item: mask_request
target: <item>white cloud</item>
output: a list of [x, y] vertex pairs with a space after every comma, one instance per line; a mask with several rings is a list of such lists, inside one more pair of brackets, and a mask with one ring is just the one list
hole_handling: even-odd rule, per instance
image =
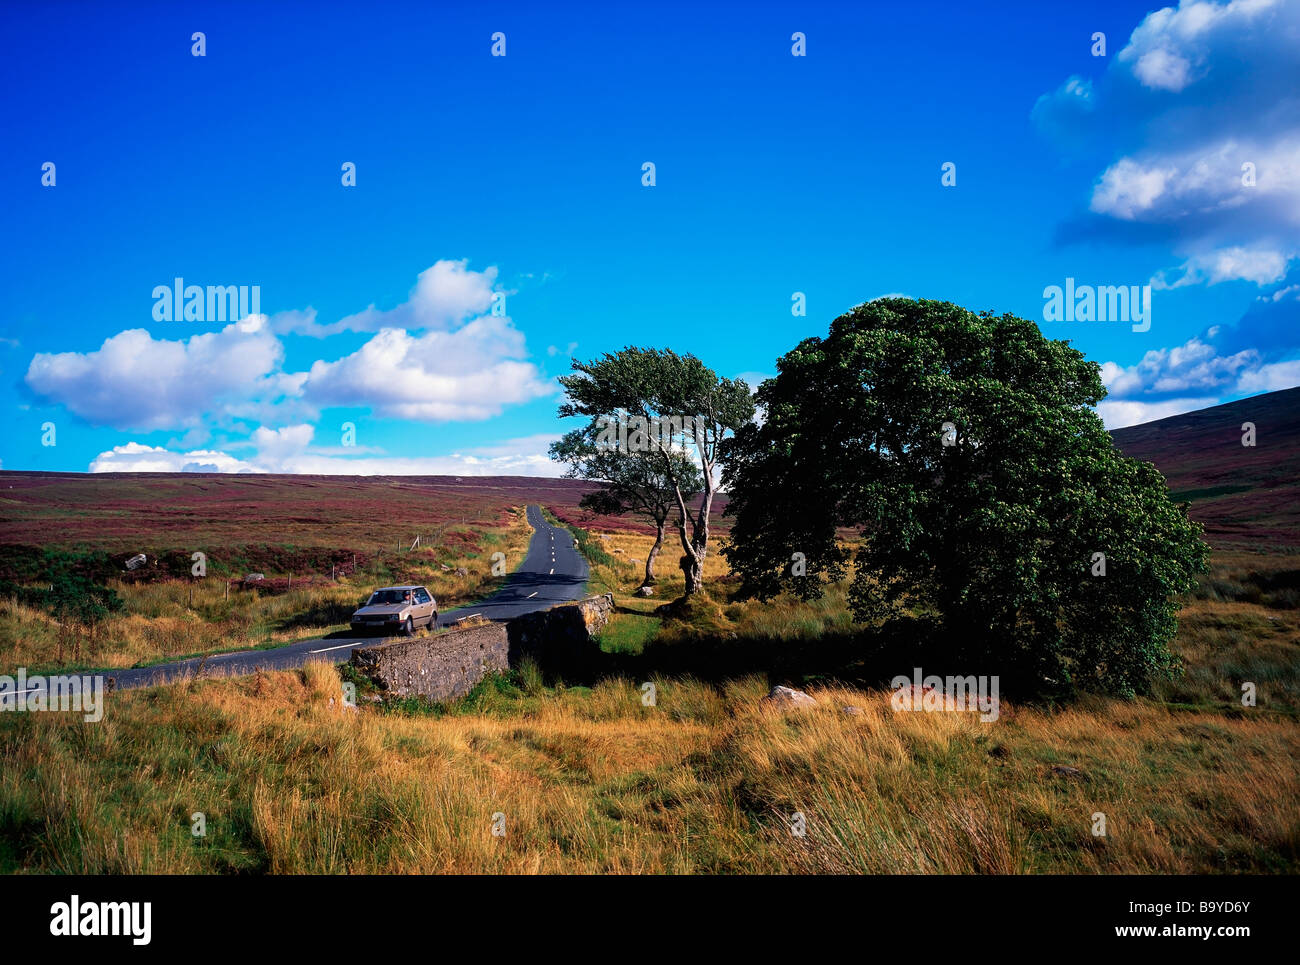
[[1141, 165], [1129, 158], [1123, 158], [1104, 172], [1094, 190], [1090, 205], [1092, 211], [1109, 215], [1126, 220], [1134, 220], [1138, 215], [1148, 212], [1159, 198], [1165, 195], [1168, 186], [1178, 173], [1176, 168]]
[[[369, 310], [330, 326], [318, 326], [314, 309], [252, 315], [219, 331], [171, 340], [157, 339], [141, 328], [120, 332], [92, 352], [39, 353], [31, 362], [25, 381], [32, 391], [95, 424], [137, 430], [186, 429], [189, 445], [205, 442], [203, 431], [211, 423], [247, 419], [266, 423], [315, 418], [320, 409], [336, 406], [363, 406], [382, 416], [428, 421], [479, 420], [499, 414], [506, 406], [529, 401], [554, 391], [527, 357], [524, 337], [505, 315], [481, 315], [460, 325], [463, 315], [491, 308], [496, 267], [471, 273], [463, 262], [441, 261], [422, 273], [409, 301], [389, 312]], [[358, 350], [337, 360], [317, 359], [306, 372], [283, 372], [284, 348], [277, 335], [290, 333], [322, 335], [385, 321], [404, 321], [426, 333], [414, 336], [402, 328], [383, 328]]]
[[1257, 301], [1262, 302], [1271, 302], [1276, 303], [1288, 299], [1300, 301], [1300, 284], [1292, 284], [1280, 288], [1269, 294], [1258, 296]]
[[1147, 88], [1177, 93], [1211, 72], [1213, 51], [1237, 35], [1257, 30], [1267, 20], [1260, 15], [1280, 5], [1279, 0], [1233, 0], [1225, 5], [1201, 0], [1182, 0], [1177, 8], [1166, 7], [1149, 14], [1133, 32], [1117, 59], [1122, 64], [1131, 64], [1134, 76]]
[[1215, 325], [1202, 336], [1192, 338], [1179, 347], [1148, 351], [1137, 364], [1127, 367], [1108, 361], [1101, 366], [1102, 379], [1109, 395], [1097, 408], [1108, 428], [1121, 427], [1210, 406], [1233, 398], [1300, 386], [1300, 360], [1267, 361], [1261, 352], [1251, 347], [1225, 355], [1215, 342], [1234, 337], [1234, 332]]
[[457, 260], [440, 260], [420, 274], [406, 301], [391, 309], [381, 310], [372, 303], [365, 309], [332, 323], [319, 323], [315, 308], [283, 311], [270, 317], [271, 330], [279, 334], [296, 334], [321, 338], [346, 332], [376, 332], [386, 328], [420, 329], [449, 327], [491, 309], [498, 268], [492, 265], [480, 272], [468, 269], [468, 260]]
[[1263, 248], [1248, 249], [1239, 245], [1194, 256], [1174, 271], [1175, 279], [1170, 281], [1166, 272], [1160, 272], [1150, 281], [1155, 290], [1173, 289], [1204, 282], [1211, 285], [1227, 281], [1240, 280], [1249, 281], [1261, 286], [1279, 282], [1285, 277], [1292, 253]]
[[1258, 367], [1261, 361], [1259, 353], [1250, 348], [1226, 357], [1220, 357], [1215, 347], [1195, 336], [1182, 346], [1148, 351], [1136, 365], [1127, 368], [1108, 361], [1101, 366], [1102, 379], [1111, 398], [1130, 398], [1140, 395], [1182, 395], [1192, 392], [1207, 394], [1224, 390], [1236, 382], [1242, 373]]
[[1158, 48], [1141, 54], [1134, 67], [1134, 73], [1145, 86], [1177, 92], [1181, 90], [1189, 83], [1192, 71], [1188, 59], [1162, 48]]
[[491, 306], [498, 269], [492, 265], [480, 273], [467, 269], [467, 260], [441, 260], [421, 273], [406, 302], [390, 310], [380, 310], [373, 305], [330, 326], [320, 328], [325, 335], [337, 331], [378, 331], [388, 328], [416, 329], [445, 328], [487, 311]]
[[286, 459], [302, 452], [310, 443], [314, 435], [314, 427], [308, 424], [299, 424], [276, 429], [259, 427], [252, 433], [251, 444], [256, 448], [260, 462], [267, 465], [277, 471]]
[[[1116, 237], [1144, 243], [1167, 240], [1185, 264], [1168, 287], [1242, 278], [1264, 285], [1278, 278], [1279, 260], [1262, 260], [1261, 252], [1293, 253], [1300, 224], [1300, 94], [1296, 50], [1300, 40], [1300, 0], [1185, 0], [1143, 16], [1122, 48], [1091, 81], [1072, 75], [1056, 90], [1039, 96], [1030, 115], [1042, 131], [1090, 153], [1105, 150], [1114, 160], [1097, 174], [1088, 196], [1088, 210], [1099, 218], [1075, 218], [1060, 226], [1063, 240], [1091, 240]], [[1250, 262], [1231, 263], [1234, 252], [1251, 252]]]
[[159, 447], [148, 446], [133, 442], [129, 442], [98, 455], [89, 465], [89, 472], [192, 472], [196, 471], [233, 473], [261, 471], [249, 463], [218, 450], [193, 450], [186, 452], [175, 452]]
[[402, 330], [386, 329], [373, 336], [360, 350], [335, 362], [316, 361], [311, 368], [303, 390], [305, 400], [320, 406], [364, 405], [372, 408], [378, 415], [425, 421], [478, 420], [499, 414], [506, 405], [526, 402], [553, 391], [553, 387], [541, 381], [535, 366], [520, 359], [526, 354], [523, 335], [512, 327], [507, 317], [483, 316], [452, 332], [434, 331], [417, 338]]
[[301, 334], [321, 337], [326, 334], [326, 326], [319, 325], [316, 321], [317, 313], [314, 308], [309, 307], [303, 310], [288, 310], [275, 313], [268, 318], [268, 324], [271, 331], [277, 334]]
[[29, 388], [41, 396], [64, 405], [68, 410], [96, 424], [145, 430], [193, 426], [206, 414], [219, 411], [227, 400], [275, 397], [293, 388], [281, 381], [278, 371], [284, 348], [267, 327], [265, 316], [252, 316], [212, 333], [199, 334], [176, 340], [156, 339], [145, 329], [129, 329], [107, 339], [98, 350], [89, 352], [37, 353], [30, 364], [25, 379]]
[[310, 447], [311, 427], [303, 425], [256, 432], [252, 442], [259, 447], [256, 457], [241, 460], [223, 451], [207, 450], [176, 452], [132, 442], [100, 454], [90, 465], [90, 472], [243, 472], [332, 475], [440, 475], [485, 476], [514, 475], [558, 477], [564, 468], [549, 458], [548, 447], [557, 437], [550, 434], [539, 434], [437, 456], [342, 457]]
[[[1263, 136], [1250, 140], [1231, 138], [1175, 153], [1148, 152], [1138, 157], [1123, 157], [1103, 172], [1093, 190], [1089, 208], [1096, 213], [1128, 221], [1171, 223], [1185, 218], [1202, 217], [1252, 204], [1267, 205], [1274, 217], [1300, 227], [1300, 134], [1290, 133], [1273, 137]], [[1245, 184], [1244, 164], [1254, 165], [1254, 184]]]
[[1200, 398], [1196, 397], [1189, 397], [1149, 402], [1130, 400], [1104, 400], [1098, 404], [1097, 409], [1107, 430], [1136, 425], [1211, 406], [1218, 402], [1217, 397]]
[[1275, 391], [1300, 386], [1300, 359], [1266, 364], [1254, 370], [1244, 372], [1238, 382], [1237, 389], [1244, 394], [1249, 394]]

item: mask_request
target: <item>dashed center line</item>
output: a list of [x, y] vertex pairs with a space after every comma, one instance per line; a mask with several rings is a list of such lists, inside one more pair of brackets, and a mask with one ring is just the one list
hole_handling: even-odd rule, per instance
[[549, 571], [551, 575], [552, 574], [554, 573], [554, 568], [553, 568]]
[[534, 592], [530, 594], [526, 599], [530, 599], [536, 596], [537, 596], [539, 591], [534, 591]]

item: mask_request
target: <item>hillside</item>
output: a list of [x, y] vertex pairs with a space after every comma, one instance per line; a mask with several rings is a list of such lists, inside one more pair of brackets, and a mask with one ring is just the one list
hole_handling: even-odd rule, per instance
[[[599, 517], [579, 509], [578, 502], [595, 485], [577, 480], [538, 477], [360, 476], [171, 473], [97, 474], [4, 471], [0, 473], [0, 544], [160, 553], [170, 549], [257, 544], [305, 547], [342, 547], [361, 552], [442, 531], [505, 525], [511, 508], [535, 503], [549, 507], [563, 520], [588, 527], [651, 531], [637, 518]], [[714, 530], [727, 528], [721, 516], [726, 499], [716, 501]]]
[[70, 546], [123, 551], [144, 545], [160, 550], [175, 547], [258, 543], [300, 546], [346, 546], [361, 550], [447, 529], [504, 525], [510, 507], [533, 503], [575, 508], [588, 485], [577, 481], [527, 477], [357, 477], [290, 475], [152, 474], [95, 474], [0, 472], [0, 543], [48, 546]]
[[[1174, 497], [1191, 502], [1190, 516], [1206, 525], [1206, 539], [1217, 549], [1276, 551], [1300, 550], [1300, 387], [1265, 394], [1112, 432], [1113, 440], [1125, 454], [1154, 464], [1165, 475]], [[1255, 447], [1242, 446], [1242, 424], [1251, 421], [1257, 430]]]

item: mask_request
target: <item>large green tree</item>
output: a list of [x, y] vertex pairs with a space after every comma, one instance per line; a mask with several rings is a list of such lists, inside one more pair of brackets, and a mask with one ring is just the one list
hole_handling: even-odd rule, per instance
[[[628, 419], [658, 428], [648, 433], [634, 431], [626, 446], [620, 433], [619, 447], [650, 454], [661, 463], [678, 511], [678, 530], [683, 552], [680, 564], [685, 578], [686, 597], [702, 589], [704, 560], [708, 552], [710, 515], [718, 486], [722, 441], [752, 419], [755, 405], [744, 380], [721, 378], [693, 355], [664, 350], [629, 347], [588, 362], [573, 361], [574, 373], [559, 379], [568, 397], [558, 410], [562, 418], [580, 416], [589, 419], [584, 431], [607, 445], [611, 425], [625, 426]], [[692, 483], [673, 456], [683, 451], [698, 468], [702, 494], [694, 511], [688, 506]]]
[[650, 520], [656, 528], [656, 539], [646, 557], [643, 586], [655, 585], [654, 567], [661, 550], [668, 519], [678, 507], [677, 492], [679, 487], [688, 502], [700, 493], [703, 485], [699, 471], [683, 451], [674, 450], [668, 453], [669, 465], [665, 465], [662, 454], [650, 451], [631, 451], [602, 444], [599, 428], [594, 436], [590, 428], [569, 431], [550, 447], [551, 458], [566, 465], [565, 477], [590, 480], [602, 484], [600, 488], [581, 497], [580, 506], [601, 515], [640, 515]]
[[[734, 525], [727, 558], [742, 578], [742, 592], [767, 598], [786, 588], [809, 600], [852, 571], [849, 602], [859, 621], [906, 620], [925, 628], [929, 656], [966, 673], [997, 673], [1019, 684], [1054, 690], [1089, 689], [1131, 695], [1178, 668], [1167, 646], [1176, 629], [1177, 594], [1190, 589], [1209, 552], [1183, 506], [1171, 501], [1160, 472], [1117, 451], [1093, 407], [1105, 396], [1098, 366], [1064, 342], [1045, 339], [1033, 322], [1010, 315], [976, 314], [950, 303], [882, 298], [835, 319], [826, 338], [808, 338], [777, 362], [778, 374], [756, 393], [764, 419], [741, 430], [725, 451]], [[865, 537], [852, 560], [836, 531], [856, 529]]]

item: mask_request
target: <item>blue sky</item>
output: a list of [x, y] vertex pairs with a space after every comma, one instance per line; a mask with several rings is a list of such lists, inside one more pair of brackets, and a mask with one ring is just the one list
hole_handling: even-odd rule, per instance
[[[1100, 362], [1112, 394], [1101, 410], [1115, 427], [1300, 383], [1300, 0], [1236, 0], [1225, 3], [1055, 5], [890, 4], [594, 5], [7, 4], [0, 13], [7, 54], [0, 63], [0, 207], [7, 244], [0, 268], [0, 404], [8, 419], [0, 451], [3, 469], [554, 474], [545, 446], [558, 432], [556, 378], [577, 358], [640, 343], [694, 352], [724, 376], [773, 374], [775, 358], [855, 304], [892, 292], [1027, 316]], [[1152, 324], [1044, 321], [1044, 287], [1152, 285]], [[237, 321], [156, 321], [153, 290], [182, 276], [187, 284], [259, 286], [260, 314]], [[807, 317], [791, 315], [792, 293], [806, 294]], [[806, 56], [792, 56], [793, 33], [806, 35]], [[342, 185], [343, 163], [356, 164], [356, 186]], [[944, 163], [956, 165], [956, 185], [940, 183]], [[491, 56], [496, 31], [505, 34], [505, 56]], [[644, 162], [655, 164], [655, 186], [642, 185]], [[193, 56], [193, 32], [204, 32], [204, 56]]]

